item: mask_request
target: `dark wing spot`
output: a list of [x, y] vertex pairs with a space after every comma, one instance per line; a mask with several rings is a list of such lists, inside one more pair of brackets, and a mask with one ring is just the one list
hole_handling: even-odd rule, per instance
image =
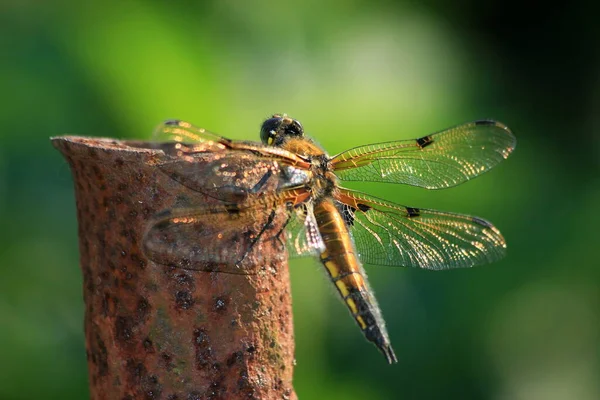
[[372, 207], [365, 204], [358, 203], [358, 207], [362, 212], [366, 212], [370, 210]]
[[493, 226], [492, 224], [485, 220], [477, 217], [471, 217], [473, 221], [474, 222], [487, 228], [492, 228]]
[[169, 119], [171, 120], [166, 120], [164, 123], [164, 125], [177, 126], [181, 123], [181, 120], [177, 119]]
[[423, 149], [433, 143], [433, 141], [432, 137], [428, 135], [420, 138], [416, 140], [419, 147]]
[[409, 218], [416, 217], [420, 215], [420, 211], [419, 208], [406, 207], [407, 214]]
[[496, 121], [490, 120], [477, 120], [476, 122], [475, 120], [475, 125], [478, 126], [480, 125], [485, 126], [494, 126], [496, 125]]

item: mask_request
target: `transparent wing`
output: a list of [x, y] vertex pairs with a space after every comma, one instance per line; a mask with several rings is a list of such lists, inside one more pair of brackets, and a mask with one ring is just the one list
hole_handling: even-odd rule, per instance
[[217, 152], [199, 153], [192, 156], [182, 156], [157, 164], [158, 168], [174, 180], [193, 190], [223, 201], [239, 203], [247, 201], [248, 197], [261, 194], [270, 195], [282, 192], [290, 189], [307, 185], [311, 179], [311, 172], [288, 164], [284, 160], [266, 157], [242, 151], [229, 150]]
[[186, 145], [180, 145], [174, 147], [178, 155], [189, 153], [215, 151], [221, 151], [227, 149], [232, 141], [201, 128], [195, 126], [188, 122], [172, 119], [164, 122], [155, 128], [152, 139], [159, 142], [168, 142], [173, 141]]
[[414, 267], [437, 270], [466, 267], [489, 263], [499, 260], [505, 255], [506, 243], [499, 231], [490, 223], [480, 218], [464, 215], [402, 206], [347, 189], [340, 189], [335, 195], [336, 200], [346, 205], [338, 207], [346, 210], [345, 220], [349, 226], [361, 261], [368, 264]]
[[516, 146], [516, 140], [509, 128], [497, 121], [482, 120], [468, 123], [413, 140], [396, 141], [363, 146], [351, 149], [333, 157], [331, 161], [336, 175], [342, 180], [355, 181], [370, 181], [407, 184], [432, 189], [440, 189], [454, 186], [484, 173], [509, 156]]
[[185, 269], [207, 271], [215, 271], [240, 274], [256, 273], [264, 253], [263, 243], [275, 237], [277, 228], [281, 226], [287, 217], [284, 205], [272, 208], [258, 206], [242, 210], [223, 205], [209, 208], [178, 209], [165, 211], [154, 220], [143, 239], [143, 249], [148, 258], [159, 264]]
[[166, 154], [179, 157], [189, 156], [194, 157], [199, 154], [208, 153], [216, 153], [233, 150], [252, 154], [266, 158], [272, 158], [293, 166], [306, 169], [310, 167], [311, 162], [295, 154], [278, 147], [268, 146], [256, 142], [231, 140], [215, 134], [202, 128], [197, 127], [188, 122], [177, 120], [167, 120], [158, 126], [154, 131], [153, 138], [158, 148], [162, 149]]
[[285, 229], [285, 237], [287, 250], [290, 257], [299, 257], [319, 254], [326, 249], [317, 227], [313, 211], [313, 206], [312, 202], [306, 202], [295, 208], [290, 215], [290, 219]]

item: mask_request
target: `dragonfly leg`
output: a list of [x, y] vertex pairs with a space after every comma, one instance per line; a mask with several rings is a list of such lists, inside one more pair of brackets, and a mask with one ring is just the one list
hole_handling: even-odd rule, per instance
[[250, 245], [243, 255], [240, 260], [234, 264], [239, 268], [241, 264], [252, 250], [255, 245], [260, 239], [264, 233], [272, 224], [274, 220], [276, 213], [275, 207], [270, 214], [266, 222], [263, 226], [258, 234], [252, 241]]
[[272, 175], [272, 171], [270, 170], [265, 173], [257, 183], [250, 189], [241, 188], [237, 186], [233, 185], [225, 185], [220, 187], [217, 195], [211, 197], [221, 200], [229, 201], [233, 203], [239, 203], [248, 200], [249, 195], [254, 195], [261, 192], [261, 191]]
[[269, 169], [263, 176], [256, 184], [253, 188], [249, 190], [250, 193], [255, 194], [259, 192], [266, 183], [270, 177], [271, 177], [273, 172]]
[[[288, 217], [282, 227], [275, 236], [275, 237], [281, 244], [283, 248], [285, 248], [285, 244], [282, 238], [282, 235], [285, 229], [290, 222], [292, 218], [292, 214], [291, 211], [292, 211], [294, 207], [290, 204], [288, 202], [287, 206], [288, 212], [289, 213]], [[306, 206], [303, 204], [298, 205], [305, 208]]]

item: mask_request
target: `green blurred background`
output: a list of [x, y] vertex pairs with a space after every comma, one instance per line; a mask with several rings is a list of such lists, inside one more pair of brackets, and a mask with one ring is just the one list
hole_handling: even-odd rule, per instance
[[80, 399], [88, 396], [75, 204], [69, 167], [47, 139], [61, 133], [147, 139], [156, 125], [166, 118], [180, 118], [235, 139], [257, 139], [260, 122], [274, 112], [285, 112], [302, 121], [306, 130], [333, 154], [359, 144], [419, 136], [473, 119], [493, 118], [507, 123], [519, 138], [516, 153], [490, 173], [457, 188], [433, 192], [409, 187], [372, 184], [350, 186], [407, 205], [469, 213], [493, 220], [508, 240], [508, 258], [491, 266], [440, 272], [366, 266], [400, 362], [392, 367], [362, 336], [315, 259], [291, 262], [297, 351], [295, 388], [302, 399], [600, 399], [600, 271], [599, 264], [600, 54], [597, 11], [579, 5], [529, 8], [522, 2], [442, 1], [406, 2], [355, 0], [287, 2], [263, 1], [158, 2], [154, 1], [53, 2], [5, 0], [0, 3], [0, 226], [0, 399]]

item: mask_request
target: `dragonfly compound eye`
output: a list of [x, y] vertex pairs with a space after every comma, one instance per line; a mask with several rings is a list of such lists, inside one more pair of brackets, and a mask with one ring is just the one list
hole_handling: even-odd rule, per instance
[[291, 136], [301, 137], [304, 135], [304, 131], [302, 126], [300, 122], [296, 120], [291, 119], [289, 123], [285, 126], [285, 130], [284, 130], [286, 135]]
[[274, 143], [276, 137], [281, 129], [283, 122], [283, 118], [278, 115], [274, 115], [273, 117], [266, 120], [262, 125], [260, 134], [261, 140], [264, 144], [270, 145]]

